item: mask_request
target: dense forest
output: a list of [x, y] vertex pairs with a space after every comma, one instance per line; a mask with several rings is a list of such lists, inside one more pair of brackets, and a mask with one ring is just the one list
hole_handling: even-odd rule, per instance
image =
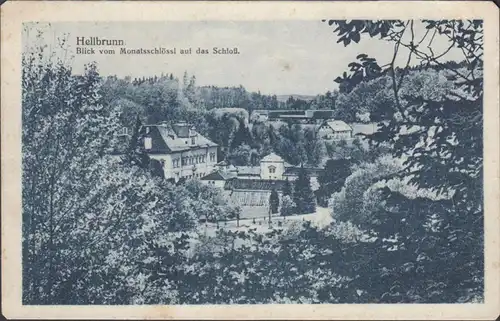
[[[83, 75], [75, 75], [66, 62], [49, 55], [40, 47], [27, 48], [23, 56], [22, 93], [23, 304], [150, 304], [345, 303], [447, 303], [484, 301], [482, 150], [483, 49], [481, 21], [422, 21], [430, 32], [450, 37], [449, 46], [463, 49], [464, 63], [441, 62], [441, 56], [422, 52], [415, 39], [405, 40], [413, 27], [413, 21], [328, 21], [323, 26], [334, 29], [332, 39], [347, 46], [368, 36], [395, 43], [395, 57], [399, 47], [406, 47], [420, 65], [395, 66], [394, 59], [386, 66], [361, 53], [342, 76], [335, 79], [340, 88], [311, 100], [279, 102], [276, 97], [247, 92], [244, 88], [197, 87], [195, 76], [184, 75], [182, 81], [170, 74], [141, 79], [101, 77], [96, 65], [88, 65]], [[221, 156], [237, 164], [253, 164], [272, 149], [294, 164], [305, 163], [326, 168], [316, 195], [318, 205], [329, 207], [334, 222], [323, 229], [298, 221], [289, 229], [274, 228], [263, 234], [253, 229], [234, 231], [219, 229], [214, 237], [198, 232], [200, 216], [223, 219], [237, 215], [238, 209], [221, 195], [219, 190], [192, 180], [176, 185], [156, 177], [141, 159], [145, 156], [131, 147], [125, 156], [119, 159], [109, 156], [118, 143], [114, 134], [124, 126], [134, 129], [139, 123], [182, 120], [194, 121], [200, 131], [222, 146]], [[378, 130], [364, 139], [322, 146], [310, 131], [292, 123], [278, 128], [250, 119], [253, 109], [304, 108], [334, 109], [339, 120], [379, 122]], [[284, 216], [294, 206], [299, 187], [288, 185], [281, 201]]]
[[[151, 123], [183, 121], [194, 123], [198, 131], [220, 145], [218, 159], [226, 159], [235, 165], [257, 165], [262, 157], [273, 151], [284, 157], [287, 162], [294, 165], [323, 166], [328, 158], [340, 156], [345, 158], [345, 153], [335, 152], [335, 148], [317, 138], [314, 128], [302, 126], [289, 122], [284, 126], [259, 121], [252, 113], [256, 110], [287, 110], [328, 109], [334, 111], [334, 118], [348, 122], [374, 123], [390, 119], [386, 112], [395, 108], [391, 76], [384, 74], [362, 80], [353, 88], [341, 85], [339, 91], [335, 90], [319, 95], [307, 101], [291, 96], [285, 101], [278, 101], [277, 96], [264, 95], [246, 91], [244, 87], [222, 88], [214, 86], [196, 86], [196, 77], [184, 73], [182, 81], [171, 74], [135, 79], [128, 78], [120, 79], [112, 75], [103, 79], [102, 90], [102, 103], [119, 109], [120, 125], [132, 130], [138, 116], [142, 123]], [[407, 68], [405, 81], [398, 90], [401, 97], [439, 97], [451, 89], [452, 84], [448, 81], [450, 74], [446, 67], [436, 67], [432, 65], [427, 67], [417, 67]], [[444, 66], [463, 68], [463, 63], [446, 62]], [[396, 69], [397, 78], [403, 75], [403, 70]]]

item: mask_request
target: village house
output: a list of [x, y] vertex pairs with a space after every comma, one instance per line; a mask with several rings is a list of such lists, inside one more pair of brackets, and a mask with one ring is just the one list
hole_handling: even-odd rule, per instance
[[218, 145], [197, 132], [194, 126], [183, 122], [172, 124], [162, 123], [154, 125], [144, 125], [140, 130], [142, 143], [145, 153], [152, 159], [158, 160], [162, 165], [165, 179], [172, 179], [176, 182], [183, 178], [187, 179], [203, 177], [215, 170], [215, 164], [217, 164], [217, 151]]
[[347, 124], [343, 121], [339, 120], [329, 120], [322, 123], [319, 127], [317, 131], [318, 137], [322, 139], [329, 140], [335, 140], [348, 139], [352, 138], [353, 129]]

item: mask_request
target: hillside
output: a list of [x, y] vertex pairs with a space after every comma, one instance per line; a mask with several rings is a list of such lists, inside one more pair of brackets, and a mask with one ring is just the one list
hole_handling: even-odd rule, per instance
[[298, 99], [306, 101], [310, 101], [314, 99], [317, 96], [311, 95], [298, 95], [292, 94], [290, 95], [277, 95], [277, 100], [281, 102], [285, 102], [291, 97], [295, 98], [293, 99]]

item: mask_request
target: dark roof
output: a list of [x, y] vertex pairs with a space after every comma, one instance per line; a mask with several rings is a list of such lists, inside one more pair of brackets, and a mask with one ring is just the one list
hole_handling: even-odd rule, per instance
[[[297, 176], [300, 170], [300, 167], [289, 167], [285, 168], [284, 176]], [[319, 176], [323, 173], [324, 169], [322, 168], [310, 168], [304, 167], [304, 168], [309, 175], [310, 176]]]
[[172, 124], [172, 126], [171, 126], [176, 135], [181, 138], [185, 138], [190, 137], [190, 127], [193, 127], [185, 123], [179, 123], [177, 124]]
[[238, 166], [236, 169], [238, 175], [253, 176], [260, 176], [260, 166]]
[[231, 174], [219, 171], [215, 171], [215, 172], [210, 173], [207, 175], [199, 179], [202, 180], [227, 180], [235, 177], [232, 175]]
[[333, 118], [334, 114], [334, 110], [273, 110], [268, 112], [270, 118], [283, 118], [285, 119], [290, 118], [319, 119], [329, 119]]
[[272, 190], [273, 188], [278, 191], [283, 189], [286, 180], [274, 180], [252, 179], [242, 179], [234, 178], [236, 179], [227, 180], [224, 187], [227, 190]]
[[[144, 137], [151, 137], [152, 148], [146, 151], [147, 153], [154, 154], [168, 153], [184, 151], [208, 147], [214, 147], [219, 146], [210, 140], [194, 131], [192, 136], [196, 136], [196, 140], [194, 145], [191, 145], [187, 135], [186, 137], [186, 129], [189, 136], [189, 126], [181, 124], [175, 124], [170, 126], [166, 124], [161, 124], [157, 125], [146, 125], [141, 128], [141, 132]], [[149, 128], [149, 133], [146, 133], [145, 128]], [[178, 133], [184, 136], [179, 136]]]

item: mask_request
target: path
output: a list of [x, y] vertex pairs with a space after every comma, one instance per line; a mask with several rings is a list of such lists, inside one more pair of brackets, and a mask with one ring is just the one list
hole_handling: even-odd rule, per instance
[[[326, 226], [332, 222], [332, 218], [330, 214], [330, 208], [318, 207], [317, 208], [316, 212], [311, 214], [295, 215], [285, 217], [273, 215], [271, 219], [272, 227], [279, 227], [279, 222], [282, 222], [281, 227], [286, 228], [291, 223], [297, 221], [310, 221], [313, 226], [322, 227]], [[219, 228], [235, 231], [245, 230], [251, 228], [256, 228], [258, 233], [264, 233], [270, 231], [270, 230], [267, 218], [255, 218], [255, 224], [253, 219], [240, 219], [238, 228], [236, 221], [219, 222]], [[204, 231], [208, 235], [214, 235], [217, 228], [216, 223], [208, 223], [200, 227], [200, 231]]]

